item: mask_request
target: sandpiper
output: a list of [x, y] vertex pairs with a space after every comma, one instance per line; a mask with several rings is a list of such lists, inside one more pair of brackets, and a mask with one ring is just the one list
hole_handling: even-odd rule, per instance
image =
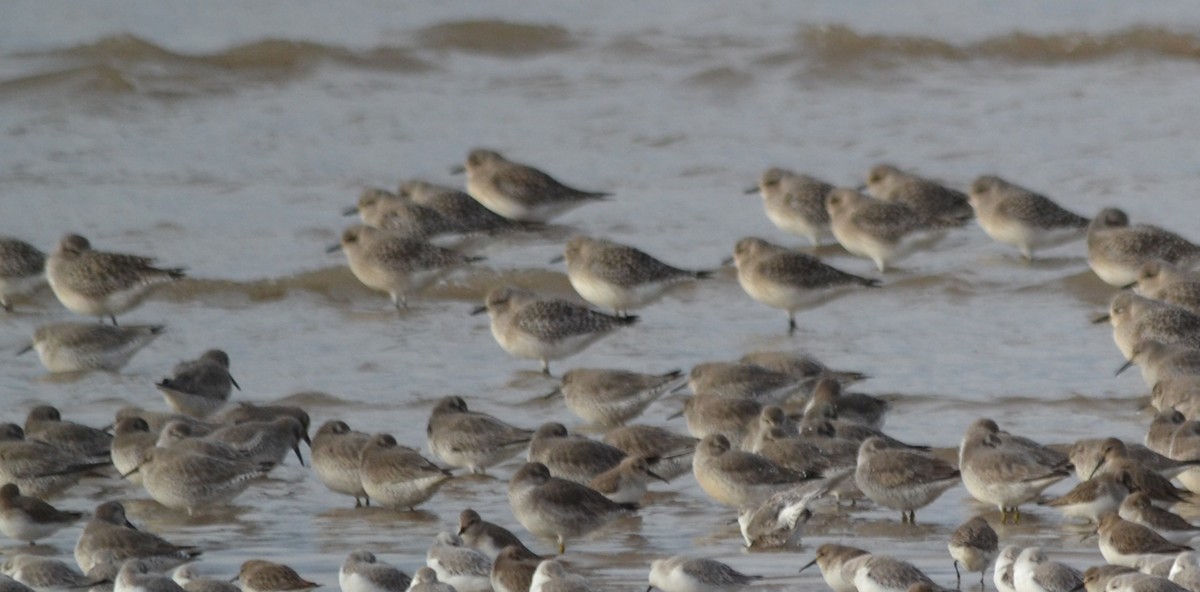
[[75, 485], [84, 472], [107, 465], [111, 461], [82, 459], [75, 454], [63, 451], [54, 446], [41, 442], [24, 440], [24, 431], [14, 424], [0, 424], [0, 483], [15, 483], [24, 495], [40, 498], [45, 498]]
[[532, 584], [533, 576], [543, 559], [522, 546], [510, 545], [501, 550], [494, 559], [490, 578], [491, 584], [495, 592], [527, 592]]
[[537, 224], [522, 223], [507, 219], [490, 210], [466, 193], [455, 188], [439, 185], [416, 179], [400, 182], [396, 193], [402, 198], [411, 199], [413, 203], [428, 207], [440, 214], [455, 232], [463, 233], [480, 232], [490, 232], [535, 229]]
[[654, 588], [667, 592], [737, 592], [763, 576], [744, 574], [724, 563], [709, 559], [677, 555], [669, 558], [654, 560], [651, 564], [648, 592]]
[[370, 441], [370, 434], [354, 431], [345, 422], [338, 420], [331, 420], [323, 424], [312, 439], [311, 456], [310, 463], [319, 480], [328, 488], [337, 493], [354, 496], [357, 507], [370, 504], [370, 499], [363, 486], [360, 469], [361, 452]]
[[83, 571], [88, 572], [95, 566], [100, 555], [107, 555], [112, 561], [121, 562], [128, 559], [143, 559], [158, 570], [169, 569], [193, 560], [202, 553], [196, 547], [175, 545], [156, 535], [136, 528], [127, 520], [124, 507], [120, 502], [110, 501], [97, 506], [91, 519], [77, 540], [74, 552], [75, 561]]
[[200, 577], [195, 567], [191, 564], [185, 564], [174, 569], [171, 573], [172, 580], [187, 592], [240, 592], [240, 588], [225, 580], [221, 579]]
[[464, 167], [455, 167], [454, 172], [465, 172], [467, 176], [466, 193], [494, 212], [512, 220], [543, 222], [583, 204], [603, 200], [609, 193], [585, 191], [566, 186], [547, 174], [530, 166], [507, 160], [497, 152], [481, 148], [472, 150], [468, 156]]
[[1050, 561], [1044, 552], [1039, 547], [1030, 547], [1022, 550], [1013, 565], [1013, 581], [1016, 592], [1071, 592], [1082, 588], [1083, 581], [1082, 572], [1058, 562]]
[[1119, 474], [1101, 474], [1080, 482], [1068, 492], [1058, 497], [1038, 503], [1059, 510], [1069, 517], [1081, 518], [1090, 522], [1098, 522], [1103, 515], [1116, 511], [1130, 491], [1131, 477], [1127, 471]]
[[27, 554], [17, 554], [4, 561], [0, 566], [0, 572], [29, 587], [39, 591], [78, 589], [87, 588], [100, 583], [79, 572], [75, 567], [56, 559]]
[[175, 365], [171, 378], [164, 378], [155, 385], [161, 392], [166, 402], [174, 411], [200, 418], [205, 418], [224, 405], [229, 398], [232, 388], [241, 388], [229, 372], [230, 363], [229, 356], [223, 351], [216, 348], [204, 352], [197, 360], [185, 360]]
[[1169, 541], [1179, 544], [1185, 544], [1200, 533], [1200, 528], [1192, 524], [1177, 514], [1166, 509], [1154, 505], [1151, 498], [1143, 492], [1133, 492], [1122, 501], [1118, 509], [1119, 516], [1123, 519], [1150, 528]]
[[578, 575], [568, 573], [561, 562], [551, 559], [543, 559], [539, 564], [532, 575], [529, 592], [593, 592], [593, 588], [589, 586], [586, 579]]
[[410, 239], [429, 239], [456, 230], [455, 225], [432, 208], [414, 202], [410, 199], [379, 188], [369, 187], [362, 191], [356, 205], [343, 211], [344, 215], [359, 215], [364, 225]]
[[304, 463], [300, 447], [300, 441], [310, 441], [307, 435], [305, 424], [291, 416], [280, 416], [268, 421], [248, 421], [225, 426], [206, 435], [206, 439], [226, 444], [249, 455], [250, 459], [262, 463], [280, 464], [289, 453], [293, 451], [302, 467]]
[[242, 564], [237, 578], [241, 585], [243, 592], [297, 592], [318, 587], [321, 585], [302, 578], [295, 570], [286, 565], [256, 559], [247, 561]]
[[692, 470], [692, 459], [698, 439], [678, 434], [661, 427], [640, 425], [630, 425], [610, 430], [604, 437], [602, 441], [619, 449], [629, 456], [647, 458], [651, 469], [662, 478], [671, 480]]
[[1166, 539], [1150, 528], [1121, 518], [1117, 513], [1109, 513], [1101, 518], [1097, 531], [1099, 538], [1099, 548], [1106, 561], [1111, 564], [1139, 568], [1146, 556], [1155, 555], [1174, 555], [1184, 551], [1191, 551], [1191, 547], [1174, 543]]
[[598, 475], [590, 480], [586, 485], [617, 503], [638, 503], [647, 491], [647, 485], [650, 480], [667, 481], [651, 469], [648, 459], [640, 457], [631, 457], [627, 456], [616, 466]]
[[138, 470], [143, 475], [142, 485], [154, 500], [169, 508], [186, 511], [191, 516], [197, 509], [230, 501], [248, 488], [252, 481], [264, 475], [274, 467], [274, 463], [249, 460], [230, 460], [179, 449], [157, 447], [146, 452], [144, 461]]
[[872, 437], [861, 443], [855, 473], [855, 480], [858, 487], [867, 497], [879, 504], [902, 512], [902, 522], [915, 522], [915, 510], [929, 505], [947, 490], [960, 482], [960, 472], [950, 464], [926, 453], [914, 450], [893, 448], [880, 438]]
[[489, 313], [493, 337], [504, 350], [513, 356], [541, 361], [543, 373], [549, 375], [549, 361], [563, 359], [581, 351], [596, 341], [619, 328], [637, 323], [638, 316], [619, 317], [602, 313], [564, 300], [541, 297], [529, 292], [511, 287], [493, 288], [488, 294], [484, 306], [476, 309], [473, 314]]
[[458, 535], [448, 532], [440, 532], [427, 551], [426, 565], [437, 572], [439, 581], [449, 584], [461, 592], [491, 592], [490, 574], [492, 569], [492, 560], [481, 552], [466, 546]]
[[863, 555], [852, 559], [843, 567], [843, 571], [853, 573], [852, 580], [856, 589], [860, 592], [907, 592], [911, 586], [918, 584], [935, 585], [926, 574], [910, 563], [883, 555]]
[[795, 378], [809, 381], [808, 389], [814, 388], [816, 380], [825, 377], [834, 378], [844, 386], [869, 378], [867, 374], [861, 372], [831, 369], [813, 356], [801, 352], [787, 351], [772, 351], [768, 350], [752, 352], [744, 355], [738, 360], [743, 363], [754, 364], [778, 372], [787, 374]]
[[457, 592], [453, 586], [445, 583], [439, 582], [437, 574], [432, 568], [426, 567], [422, 567], [417, 569], [413, 576], [408, 592]]
[[993, 582], [998, 592], [1015, 592], [1013, 577], [1014, 565], [1023, 548], [1013, 545], [1008, 545], [1001, 550], [996, 559], [993, 571]]
[[46, 443], [55, 447], [62, 451], [76, 455], [88, 462], [104, 461], [109, 458], [113, 436], [106, 431], [70, 421], [64, 421], [59, 410], [53, 406], [39, 405], [31, 409], [27, 415], [23, 428], [26, 440]]
[[449, 396], [440, 400], [433, 409], [427, 425], [427, 434], [429, 450], [444, 462], [453, 467], [468, 469], [472, 472], [482, 474], [489, 468], [515, 455], [526, 447], [533, 437], [533, 431], [513, 426], [493, 416], [469, 410], [464, 399], [457, 396]]
[[540, 463], [546, 466], [553, 476], [582, 484], [586, 484], [601, 474], [618, 466], [626, 456], [624, 452], [617, 448], [579, 435], [570, 434], [561, 423], [550, 422], [540, 426], [534, 434], [529, 446], [528, 461]]
[[940, 224], [963, 225], [974, 215], [967, 195], [935, 182], [901, 170], [894, 166], [886, 164], [875, 165], [868, 173], [866, 180], [867, 188], [874, 197], [881, 200], [903, 204], [920, 215], [923, 219]]
[[757, 506], [743, 506], [738, 513], [738, 523], [747, 548], [752, 549], [764, 549], [799, 545], [803, 525], [812, 517], [812, 512], [809, 508], [816, 499], [826, 494], [829, 488], [802, 488], [778, 492]]
[[369, 497], [385, 507], [412, 509], [431, 498], [451, 476], [449, 472], [435, 465], [411, 448], [399, 446], [394, 437], [388, 434], [375, 434], [361, 451], [360, 473], [364, 490]]
[[51, 289], [62, 304], [74, 313], [111, 319], [116, 326], [116, 316], [136, 307], [158, 286], [186, 277], [182, 268], [156, 268], [152, 258], [93, 250], [89, 241], [82, 236], [71, 234], [64, 237], [46, 262], [46, 275]]
[[563, 374], [562, 383], [556, 392], [562, 392], [567, 407], [578, 416], [591, 423], [604, 426], [618, 426], [638, 416], [652, 403], [680, 382], [683, 373], [677, 370], [661, 374], [646, 374], [616, 369], [575, 368]]
[[843, 188], [832, 191], [827, 197], [826, 206], [831, 218], [831, 226], [834, 236], [843, 247], [852, 254], [872, 260], [880, 272], [884, 272], [891, 263], [899, 260], [918, 250], [934, 246], [944, 236], [944, 228], [931, 222], [903, 204], [872, 199], [852, 189]]
[[1000, 508], [1002, 525], [1010, 518], [1019, 523], [1020, 517], [1019, 505], [1034, 500], [1042, 491], [1070, 474], [1070, 466], [1065, 456], [1046, 449], [1027, 439], [1001, 432], [992, 420], [980, 419], [969, 426], [960, 447], [959, 464], [964, 485], [972, 496], [981, 502], [995, 504]]
[[0, 530], [10, 538], [28, 543], [32, 546], [39, 540], [50, 536], [61, 529], [74, 523], [82, 516], [81, 512], [60, 510], [39, 499], [22, 495], [17, 485], [9, 482], [0, 487]]
[[854, 583], [854, 573], [842, 570], [849, 563], [856, 558], [869, 555], [867, 551], [853, 547], [830, 543], [824, 543], [817, 548], [814, 559], [801, 568], [800, 573], [813, 565], [818, 566], [827, 585], [835, 592], [857, 592]]
[[566, 540], [582, 537], [598, 529], [616, 518], [629, 514], [636, 507], [631, 504], [618, 504], [586, 486], [551, 476], [546, 466], [532, 461], [519, 469], [509, 482], [508, 495], [513, 514], [526, 529], [537, 536], [552, 537], [557, 540], [560, 554], [564, 552]]
[[961, 576], [959, 572], [960, 563], [967, 571], [978, 571], [981, 575], [981, 589], [984, 585], [984, 576], [987, 569], [996, 557], [998, 550], [998, 537], [995, 531], [982, 516], [977, 516], [960, 525], [954, 532], [948, 544], [949, 553], [954, 560], [954, 564], [958, 586], [961, 590]]
[[760, 504], [775, 493], [794, 488], [821, 475], [802, 474], [784, 468], [759, 455], [742, 451], [732, 450], [728, 438], [719, 434], [714, 434], [705, 437], [698, 445], [693, 461], [693, 472], [703, 491], [718, 503], [735, 508]]
[[1130, 292], [1120, 292], [1114, 296], [1110, 303], [1108, 315], [1097, 317], [1094, 322], [1109, 321], [1113, 328], [1113, 339], [1126, 360], [1131, 359], [1136, 345], [1142, 341], [1154, 340], [1167, 344], [1180, 344], [1194, 348], [1200, 348], [1200, 316], [1173, 305], [1139, 296]]
[[1131, 287], [1141, 295], [1181, 307], [1200, 315], [1200, 281], [1192, 278], [1173, 265], [1163, 261], [1152, 261], [1144, 264], [1139, 268], [1136, 282], [1125, 287]]
[[458, 534], [467, 545], [481, 552], [490, 558], [495, 559], [504, 548], [515, 547], [528, 551], [524, 544], [509, 530], [491, 522], [485, 521], [474, 509], [466, 509], [460, 513]]

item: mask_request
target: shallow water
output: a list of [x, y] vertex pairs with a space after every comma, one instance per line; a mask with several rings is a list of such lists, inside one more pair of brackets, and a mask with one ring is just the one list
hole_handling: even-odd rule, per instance
[[[547, 263], [575, 231], [632, 243], [681, 267], [716, 267], [742, 235], [801, 245], [768, 224], [758, 198], [741, 195], [767, 165], [785, 166], [846, 185], [859, 185], [870, 167], [885, 160], [964, 188], [979, 174], [996, 173], [1048, 194], [1086, 216], [1110, 204], [1196, 239], [1194, 154], [1200, 121], [1191, 116], [1200, 86], [1200, 12], [1187, 2], [1141, 5], [1102, 1], [1058, 5], [841, 2], [740, 4], [683, 2], [660, 4], [648, 15], [641, 4], [564, 5], [547, 2], [417, 4], [357, 1], [227, 3], [193, 15], [182, 2], [8, 2], [0, 19], [1, 234], [17, 235], [49, 251], [64, 232], [82, 232], [100, 249], [142, 253], [188, 268], [191, 277], [121, 319], [125, 322], [163, 322], [169, 331], [119, 373], [48, 379], [34, 357], [0, 357], [0, 384], [10, 403], [0, 420], [19, 421], [36, 402], [58, 405], [69, 418], [100, 425], [121, 405], [163, 406], [151, 383], [211, 346], [228, 350], [244, 401], [290, 400], [309, 409], [314, 424], [340, 417], [358, 430], [394, 432], [401, 443], [424, 448], [423, 426], [434, 400], [448, 393], [527, 428], [548, 420], [578, 423], [559, 401], [535, 401], [555, 384], [535, 373], [537, 363], [511, 359], [494, 344], [485, 318], [467, 316], [489, 286], [509, 282], [564, 296], [571, 294], [561, 267]], [[750, 301], [727, 270], [644, 310], [642, 322], [553, 367], [556, 373], [584, 365], [660, 372], [767, 348], [807, 350], [832, 366], [870, 373], [858, 390], [895, 397], [886, 429], [898, 438], [953, 448], [970, 420], [987, 415], [1013, 431], [1051, 443], [1107, 435], [1139, 440], [1149, 419], [1136, 412], [1144, 387], [1137, 372], [1111, 376], [1121, 361], [1107, 326], [1088, 323], [1114, 293], [1086, 268], [1082, 243], [1053, 249], [1029, 265], [972, 226], [952, 232], [935, 252], [916, 254], [882, 277], [884, 288], [855, 293], [799, 315], [800, 331], [788, 338], [784, 314]], [[491, 146], [580, 187], [613, 191], [614, 200], [568, 213], [547, 233], [467, 242], [488, 261], [427, 291], [403, 314], [353, 280], [341, 256], [322, 252], [351, 221], [338, 215], [367, 184], [392, 188], [403, 177], [461, 184], [446, 172], [474, 146]], [[134, 520], [172, 539], [205, 547], [203, 573], [231, 576], [242, 559], [260, 557], [290, 562], [309, 578], [334, 587], [337, 567], [349, 551], [363, 547], [412, 572], [437, 531], [453, 527], [465, 506], [518, 531], [503, 493], [516, 461], [494, 470], [499, 479], [459, 478], [414, 514], [358, 509], [329, 492], [293, 460], [237, 499], [233, 511], [189, 519], [145, 502], [130, 502]], [[613, 587], [644, 582], [649, 558], [687, 552], [720, 558], [747, 572], [776, 576], [763, 587], [817, 586], [818, 573], [793, 574], [820, 541], [839, 541], [912, 559], [945, 586], [954, 581], [944, 543], [955, 526], [982, 508], [956, 487], [905, 527], [891, 511], [865, 508], [819, 516], [799, 552], [744, 554], [730, 511], [716, 507], [686, 475], [650, 498], [640, 516], [567, 550], [571, 567]], [[1002, 543], [1047, 545], [1079, 567], [1102, 561], [1094, 543], [1053, 513], [1032, 507], [1021, 525], [998, 528]], [[71, 316], [45, 293], [0, 320], [0, 347], [15, 352], [40, 323]], [[103, 499], [147, 500], [145, 493], [115, 481], [90, 480], [58, 501], [70, 509], [89, 509]], [[670, 397], [650, 407], [643, 420], [684, 430]], [[870, 263], [828, 247], [822, 256], [848, 271], [878, 277]], [[68, 555], [79, 529], [68, 529], [47, 542]]]

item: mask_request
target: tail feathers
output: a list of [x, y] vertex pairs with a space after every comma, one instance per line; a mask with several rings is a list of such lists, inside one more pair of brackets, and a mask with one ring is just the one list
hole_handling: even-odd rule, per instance
[[466, 256], [463, 260], [467, 263], [474, 263], [484, 261], [487, 259], [485, 256]]
[[696, 279], [712, 279], [714, 272], [709, 270], [701, 270], [692, 272], [693, 277]]
[[640, 317], [637, 315], [629, 315], [621, 317], [616, 317], [618, 324], [627, 326], [632, 325], [640, 321]]

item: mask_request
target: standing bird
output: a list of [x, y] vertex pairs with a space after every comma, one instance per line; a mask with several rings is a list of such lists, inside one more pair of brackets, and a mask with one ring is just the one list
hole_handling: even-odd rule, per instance
[[969, 200], [979, 224], [988, 236], [998, 242], [1016, 247], [1027, 261], [1032, 261], [1035, 249], [1050, 248], [1086, 237], [1089, 220], [1063, 208], [1049, 198], [994, 176], [989, 175], [977, 178], [970, 187]]
[[557, 541], [559, 553], [564, 553], [566, 540], [583, 537], [617, 518], [630, 514], [636, 509], [636, 505], [616, 503], [584, 485], [553, 477], [544, 464], [534, 462], [525, 464], [511, 479], [508, 486], [508, 495], [511, 508], [516, 519], [534, 535], [553, 538]]
[[153, 265], [155, 259], [134, 255], [112, 253], [93, 250], [89, 241], [82, 236], [71, 234], [64, 237], [46, 262], [46, 274], [51, 289], [62, 304], [74, 313], [111, 319], [117, 325], [115, 317], [139, 305], [155, 287], [186, 277], [183, 268], [158, 268]]
[[792, 234], [807, 237], [814, 248], [820, 245], [822, 240], [831, 236], [829, 216], [825, 208], [825, 197], [835, 187], [825, 182], [807, 175], [797, 174], [789, 170], [772, 167], [761, 173], [757, 186], [747, 189], [744, 194], [761, 193], [764, 209], [769, 220], [779, 229]]
[[1156, 226], [1143, 224], [1131, 226], [1128, 215], [1120, 209], [1107, 208], [1100, 211], [1092, 221], [1087, 234], [1088, 264], [1101, 280], [1113, 286], [1125, 286], [1137, 280], [1137, 275], [1142, 265], [1150, 261], [1161, 260], [1183, 269], [1189, 268], [1200, 260], [1200, 245], [1195, 244], [1175, 233]]
[[490, 316], [492, 336], [507, 353], [520, 358], [541, 360], [543, 374], [549, 375], [549, 362], [566, 358], [583, 350], [594, 342], [620, 328], [636, 323], [640, 317], [632, 316], [619, 317], [599, 312], [564, 300], [541, 297], [530, 292], [507, 286], [492, 289], [487, 295], [485, 305], [474, 310], [472, 314], [486, 313]]
[[176, 412], [199, 418], [205, 418], [221, 407], [228, 400], [233, 388], [241, 389], [229, 372], [230, 362], [229, 357], [224, 351], [217, 349], [206, 350], [197, 360], [186, 360], [179, 363], [173, 368], [172, 377], [163, 379], [155, 385], [162, 393], [167, 404]]
[[902, 522], [915, 523], [915, 510], [927, 506], [947, 490], [960, 482], [960, 472], [951, 465], [927, 453], [910, 449], [893, 448], [881, 438], [872, 437], [865, 440], [860, 446], [855, 473], [855, 481], [859, 489], [871, 500], [888, 508], [902, 510]]
[[459, 396], [448, 396], [439, 401], [433, 409], [427, 425], [427, 435], [429, 450], [444, 462], [452, 467], [469, 469], [472, 473], [482, 474], [489, 468], [512, 457], [526, 447], [533, 437], [532, 431], [510, 425], [493, 416], [468, 410], [466, 402]]
[[433, 496], [452, 477], [449, 472], [435, 465], [411, 448], [399, 446], [393, 436], [386, 434], [376, 434], [362, 450], [360, 469], [363, 487], [368, 496], [384, 507], [413, 509]]
[[45, 254], [35, 247], [18, 239], [0, 236], [0, 307], [10, 313], [13, 309], [13, 300], [32, 292], [46, 282], [45, 267]]
[[509, 530], [491, 522], [486, 521], [475, 511], [467, 508], [460, 513], [458, 534], [467, 545], [494, 559], [506, 548], [513, 547], [528, 551], [524, 544]]
[[31, 547], [40, 539], [50, 536], [59, 530], [74, 523], [82, 516], [81, 512], [60, 510], [39, 499], [22, 495], [17, 485], [11, 483], [7, 483], [0, 488], [0, 530], [7, 536], [16, 540], [28, 542]]
[[62, 491], [76, 484], [85, 472], [110, 464], [109, 460], [97, 461], [79, 458], [76, 454], [63, 451], [52, 445], [42, 442], [25, 440], [23, 430], [14, 424], [0, 424], [0, 483], [12, 483], [17, 485], [23, 494], [38, 498], [44, 498]]
[[990, 419], [979, 419], [969, 427], [960, 446], [959, 463], [964, 485], [972, 497], [982, 502], [995, 504], [1001, 511], [1003, 525], [1011, 516], [1016, 524], [1020, 521], [1019, 505], [1036, 499], [1043, 490], [1070, 475], [1071, 466], [1064, 455], [1047, 449], [1028, 439], [1003, 432]]
[[900, 170], [892, 165], [881, 164], [872, 168], [867, 175], [866, 185], [872, 196], [880, 200], [903, 204], [926, 220], [941, 225], [962, 225], [969, 221], [973, 214], [971, 207], [965, 194], [932, 181]]
[[362, 452], [372, 437], [364, 432], [353, 431], [345, 422], [338, 420], [331, 420], [323, 424], [312, 439], [310, 463], [319, 480], [328, 488], [334, 492], [354, 496], [357, 507], [370, 506], [370, 497], [366, 494], [361, 477], [360, 461]]
[[363, 225], [349, 227], [343, 232], [340, 243], [329, 248], [330, 252], [340, 249], [345, 253], [350, 269], [357, 279], [369, 288], [388, 293], [396, 309], [407, 308], [408, 295], [419, 291], [435, 282], [455, 268], [481, 260], [481, 258], [464, 255], [421, 240], [394, 234]]
[[543, 222], [583, 204], [603, 200], [609, 193], [585, 191], [566, 186], [544, 172], [529, 166], [507, 160], [497, 152], [485, 149], [475, 149], [470, 152], [464, 166], [452, 169], [456, 173], [466, 172], [467, 177], [466, 188], [468, 194], [490, 210], [510, 220]]
[[21, 350], [18, 355], [31, 350], [36, 351], [42, 365], [51, 373], [97, 370], [118, 371], [138, 352], [160, 336], [165, 329], [163, 325], [132, 325], [121, 327], [85, 323], [64, 322], [43, 325], [35, 329], [32, 344]]
[[253, 480], [264, 475], [274, 467], [274, 463], [251, 460], [229, 460], [214, 456], [209, 456], [182, 449], [157, 447], [146, 452], [144, 460], [138, 471], [142, 473], [142, 485], [154, 500], [168, 508], [187, 511], [189, 516], [202, 507], [226, 503], [245, 491]]
[[998, 537], [995, 531], [982, 516], [976, 516], [959, 526], [954, 532], [948, 544], [949, 553], [954, 560], [954, 564], [958, 586], [961, 590], [961, 576], [959, 572], [960, 563], [967, 571], [978, 571], [981, 575], [981, 588], [984, 587], [984, 574], [998, 554]]
[[932, 247], [944, 236], [944, 227], [931, 222], [903, 204], [869, 198], [852, 189], [841, 188], [833, 191], [827, 196], [826, 207], [830, 215], [832, 232], [840, 244], [852, 254], [871, 259], [883, 273], [891, 263], [899, 260], [918, 250]]
[[828, 265], [809, 255], [772, 244], [758, 238], [749, 237], [739, 240], [735, 247], [733, 260], [737, 270], [738, 281], [745, 292], [754, 299], [771, 307], [786, 310], [789, 321], [789, 334], [796, 330], [795, 314], [798, 309], [811, 307], [829, 300], [847, 289], [878, 286], [879, 281], [850, 274]]
[[564, 249], [568, 280], [583, 299], [598, 307], [613, 309], [616, 315], [625, 316], [629, 310], [640, 308], [656, 300], [674, 286], [691, 281], [710, 278], [712, 272], [684, 270], [671, 266], [636, 248], [607, 240], [579, 235], [571, 238]]

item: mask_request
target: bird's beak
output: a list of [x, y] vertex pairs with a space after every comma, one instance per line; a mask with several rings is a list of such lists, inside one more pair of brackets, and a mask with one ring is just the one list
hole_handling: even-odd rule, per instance
[[343, 246], [339, 243], [330, 246], [326, 248], [325, 253], [333, 253], [341, 250]]
[[814, 558], [813, 560], [805, 565], [800, 569], [798, 573], [801, 573], [810, 567], [816, 564], [817, 560]]
[[565, 259], [565, 255], [561, 254], [556, 256], [549, 260], [550, 265], [551, 264], [555, 264], [563, 262]]
[[344, 209], [343, 212], [343, 216], [352, 216], [358, 214], [359, 210], [358, 206], [351, 206]]
[[1121, 289], [1125, 290], [1129, 290], [1134, 288], [1138, 285], [1138, 281], [1134, 281], [1134, 282], [1128, 284], [1121, 287]]
[[293, 449], [298, 459], [301, 466], [305, 466], [304, 460], [302, 455], [300, 446], [298, 441]]
[[463, 174], [467, 171], [464, 165], [455, 165], [449, 169], [449, 173], [454, 175]]
[[746, 188], [743, 193], [746, 195], [751, 195], [759, 192], [759, 188], [757, 186]]
[[729, 257], [725, 259], [723, 259], [721, 263], [722, 267], [726, 267], [732, 265], [734, 265], [735, 261], [734, 257]]
[[1109, 321], [1111, 317], [1108, 313], [1104, 313], [1093, 318], [1092, 321], [1093, 324], [1101, 324]]
[[1120, 375], [1122, 373], [1134, 364], [1133, 360], [1128, 360], [1121, 366], [1115, 372], [1114, 376]]
[[232, 385], [240, 391], [241, 390], [240, 386], [234, 378], [233, 378], [231, 374], [229, 377]]
[[30, 351], [34, 348], [34, 346], [31, 342], [30, 344], [26, 346], [20, 350], [16, 353], [16, 357], [24, 354]]
[[868, 189], [868, 185], [866, 184], [861, 184], [854, 189], [859, 192], [866, 192]]
[[476, 316], [487, 312], [487, 306], [485, 305], [483, 306], [479, 306], [472, 310], [471, 316]]
[[669, 481], [661, 476], [652, 471], [647, 471], [647, 474], [652, 477], [665, 483], [669, 483]]
[[1103, 458], [1093, 469], [1091, 473], [1089, 474], [1088, 479], [1089, 480], [1095, 476], [1095, 475], [1104, 464], [1105, 460]]

